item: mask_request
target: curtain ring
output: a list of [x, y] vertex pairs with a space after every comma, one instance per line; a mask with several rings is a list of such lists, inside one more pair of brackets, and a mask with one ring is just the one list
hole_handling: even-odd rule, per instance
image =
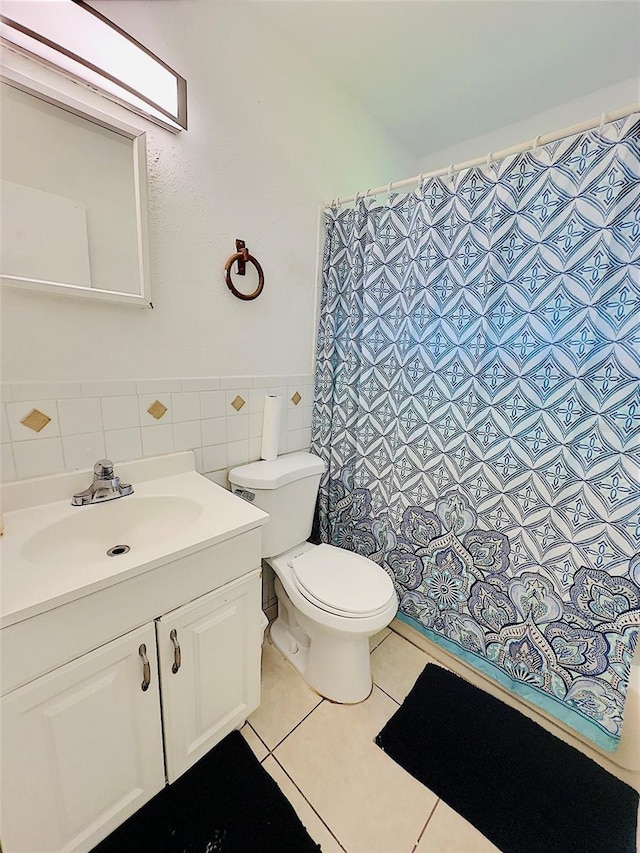
[[450, 164], [448, 168], [447, 175], [447, 179], [453, 186], [453, 170], [454, 164]]
[[532, 145], [532, 154], [536, 154], [541, 139], [541, 135], [539, 135], [535, 137], [535, 138]]
[[491, 166], [492, 158], [492, 152], [489, 152], [487, 155], [486, 162], [486, 166], [489, 167]]
[[358, 203], [358, 198], [359, 200], [360, 194], [358, 190], [355, 194], [354, 199], [354, 208], [356, 208]]

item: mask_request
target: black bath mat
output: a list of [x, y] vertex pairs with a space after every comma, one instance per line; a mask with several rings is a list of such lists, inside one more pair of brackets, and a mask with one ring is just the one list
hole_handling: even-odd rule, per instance
[[230, 734], [173, 784], [167, 787], [97, 846], [91, 853], [284, 853], [318, 853], [320, 847], [311, 838], [292, 807], [268, 773], [263, 769], [240, 733], [236, 731]]
[[505, 853], [632, 853], [636, 850], [635, 837], [639, 793], [514, 709], [440, 667], [428, 664], [405, 700], [377, 737], [375, 742], [400, 765], [464, 817]]

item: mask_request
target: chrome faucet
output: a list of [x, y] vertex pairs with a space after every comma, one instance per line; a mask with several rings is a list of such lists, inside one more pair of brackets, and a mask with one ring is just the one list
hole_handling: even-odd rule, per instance
[[94, 476], [93, 483], [85, 490], [74, 495], [71, 502], [73, 506], [80, 506], [112, 500], [132, 494], [134, 490], [131, 485], [121, 483], [120, 478], [114, 475], [113, 463], [109, 460], [101, 459], [94, 466]]

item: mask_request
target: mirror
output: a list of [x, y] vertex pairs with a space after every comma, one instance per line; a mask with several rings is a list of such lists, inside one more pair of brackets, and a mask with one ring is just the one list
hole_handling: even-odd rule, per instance
[[3, 68], [0, 85], [0, 111], [3, 117], [0, 129], [0, 243], [2, 247], [0, 274], [3, 285], [33, 291], [150, 307], [146, 198], [146, 133], [16, 72]]

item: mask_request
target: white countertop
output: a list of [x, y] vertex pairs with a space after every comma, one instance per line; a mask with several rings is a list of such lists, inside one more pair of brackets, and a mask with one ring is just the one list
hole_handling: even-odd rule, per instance
[[[5, 627], [153, 569], [159, 566], [259, 527], [268, 521], [267, 514], [195, 472], [191, 452], [115, 465], [116, 474], [134, 486], [134, 495], [84, 507], [71, 507], [71, 496], [91, 483], [91, 471], [33, 479], [4, 486], [2, 493], [5, 534], [0, 540], [0, 626]], [[121, 519], [134, 518], [133, 528], [123, 533], [124, 542], [112, 542], [109, 537], [122, 526]], [[131, 544], [130, 552], [117, 557], [107, 557], [105, 545]], [[154, 527], [154, 507], [162, 507], [164, 515]], [[171, 517], [172, 500], [183, 514], [177, 514], [173, 525]], [[83, 527], [86, 521], [89, 535], [77, 536], [74, 531]], [[136, 527], [135, 518], [142, 518], [143, 522]]]

